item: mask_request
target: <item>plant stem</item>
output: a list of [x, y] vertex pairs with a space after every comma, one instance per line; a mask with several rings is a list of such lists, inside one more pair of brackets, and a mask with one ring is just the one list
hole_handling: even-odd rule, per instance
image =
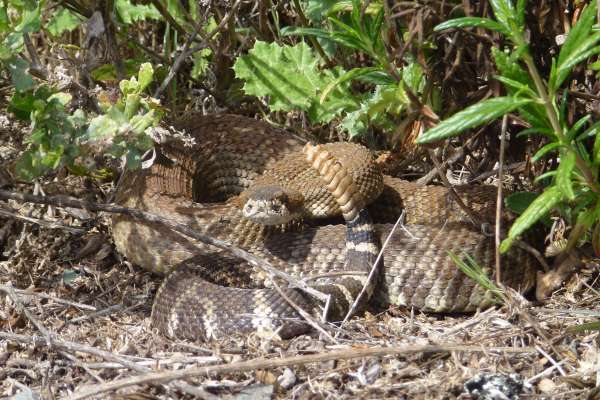
[[[594, 179], [593, 174], [586, 163], [574, 149], [565, 140], [565, 136], [555, 110], [551, 99], [545, 87], [540, 75], [530, 54], [526, 51], [523, 55], [523, 59], [534, 82], [537, 91], [542, 100], [552, 127], [560, 141], [566, 145], [569, 151], [573, 151], [575, 154], [577, 166], [582, 173], [585, 179], [587, 184], [594, 193], [600, 196], [600, 189]], [[524, 41], [519, 38], [517, 45], [519, 46], [523, 45]]]

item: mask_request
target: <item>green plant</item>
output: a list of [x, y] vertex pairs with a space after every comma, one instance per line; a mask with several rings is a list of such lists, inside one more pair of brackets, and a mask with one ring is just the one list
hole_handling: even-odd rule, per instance
[[506, 88], [507, 96], [489, 99], [462, 110], [426, 132], [416, 142], [422, 144], [435, 142], [458, 135], [466, 129], [482, 125], [510, 112], [516, 112], [532, 126], [520, 135], [544, 135], [549, 142], [532, 157], [533, 162], [554, 153], [560, 162], [557, 168], [538, 177], [536, 181], [547, 183], [543, 192], [535, 198], [512, 225], [507, 237], [501, 244], [501, 251], [507, 251], [516, 238], [553, 209], [559, 208], [565, 217], [574, 224], [569, 240], [570, 246], [574, 245], [588, 229], [595, 225], [597, 231], [600, 217], [600, 186], [598, 182], [598, 168], [600, 164], [600, 123], [591, 123], [589, 115], [583, 117], [573, 124], [569, 124], [566, 111], [568, 95], [564, 87], [567, 78], [574, 68], [600, 52], [600, 32], [594, 27], [598, 5], [593, 0], [589, 3], [569, 33], [557, 57], [553, 58], [552, 67], [547, 77], [542, 77], [535, 64], [526, 39], [525, 28], [525, 0], [518, 0], [516, 6], [509, 0], [490, 1], [495, 19], [468, 17], [449, 20], [437, 26], [434, 30], [439, 31], [454, 28], [481, 27], [498, 32], [507, 37], [512, 45], [504, 51], [494, 49], [493, 56], [499, 73], [496, 77]]
[[[10, 76], [15, 91], [7, 108], [17, 117], [30, 122], [31, 131], [24, 139], [28, 149], [21, 155], [16, 165], [16, 171], [24, 180], [32, 180], [60, 167], [64, 166], [77, 173], [92, 173], [94, 167], [93, 156], [107, 154], [115, 157], [126, 156], [127, 166], [134, 167], [139, 166], [141, 154], [152, 146], [152, 142], [144, 133], [147, 128], [157, 124], [162, 114], [157, 102], [143, 94], [144, 89], [152, 82], [154, 71], [150, 64], [137, 63], [135, 73], [139, 69], [138, 77], [120, 81], [121, 96], [115, 104], [104, 107], [105, 114], [93, 118], [80, 109], [75, 109], [71, 105], [72, 96], [53, 79], [48, 79], [49, 72], [39, 66], [33, 45], [28, 42], [29, 36], [43, 29], [52, 37], [57, 38], [63, 33], [74, 29], [85, 20], [66, 8], [60, 8], [52, 14], [43, 28], [41, 21], [46, 2], [8, 0], [0, 11], [0, 65]], [[149, 6], [134, 6], [125, 0], [118, 0], [117, 7], [123, 20], [156, 17]], [[35, 79], [38, 74], [42, 81]]]
[[127, 166], [131, 168], [139, 167], [142, 153], [152, 147], [152, 141], [145, 134], [146, 129], [157, 124], [163, 113], [154, 99], [143, 96], [143, 90], [151, 83], [153, 71], [150, 64], [143, 64], [137, 79], [133, 77], [120, 83], [122, 95], [114, 105], [106, 106], [105, 113], [90, 120], [82, 110], [78, 109], [71, 113], [66, 109], [73, 96], [44, 84], [32, 90], [15, 93], [11, 101], [10, 109], [17, 115], [30, 119], [32, 123], [31, 134], [25, 139], [29, 146], [17, 162], [17, 171], [23, 179], [32, 180], [52, 170], [65, 166], [75, 173], [90, 173], [94, 166], [93, 156], [104, 154], [116, 157], [126, 156]]
[[[389, 131], [394, 131], [398, 119], [406, 117], [411, 104], [411, 96], [424, 96], [425, 82], [422, 68], [407, 55], [404, 60], [404, 68], [399, 68], [388, 53], [383, 39], [391, 28], [384, 23], [384, 8], [381, 1], [373, 1], [366, 7], [359, 0], [309, 4], [309, 15], [314, 23], [323, 25], [323, 27], [285, 27], [281, 29], [281, 36], [306, 36], [318, 39], [317, 48], [319, 56], [304, 42], [291, 46], [257, 41], [248, 54], [238, 58], [234, 67], [237, 77], [245, 81], [244, 90], [246, 94], [267, 98], [270, 111], [284, 111], [301, 110], [306, 112], [313, 123], [327, 123], [339, 118], [339, 126], [353, 136], [365, 133], [370, 125]], [[369, 66], [343, 67], [348, 63], [344, 60], [348, 55], [361, 53], [367, 57]], [[361, 85], [358, 90], [352, 86], [353, 81]], [[337, 66], [332, 67], [331, 56], [335, 59]]]

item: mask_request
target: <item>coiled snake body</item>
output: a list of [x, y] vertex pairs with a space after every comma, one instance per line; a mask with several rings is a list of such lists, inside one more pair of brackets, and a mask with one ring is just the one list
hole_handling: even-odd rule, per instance
[[[263, 171], [272, 167], [286, 154], [301, 151], [304, 143], [288, 133], [261, 122], [234, 115], [215, 115], [204, 117], [193, 117], [176, 125], [196, 139], [189, 148], [180, 141], [162, 144], [153, 166], [147, 170], [126, 174], [117, 192], [116, 203], [160, 214], [198, 231], [238, 246], [272, 263], [288, 274], [302, 278], [314, 277], [311, 281], [318, 288], [334, 288], [341, 278], [330, 278], [348, 268], [346, 261], [346, 228], [343, 224], [297, 228], [293, 225], [279, 226], [261, 225], [244, 218], [238, 204], [223, 201], [227, 196], [239, 194]], [[174, 265], [180, 264], [165, 280], [158, 293], [153, 309], [153, 320], [157, 328], [168, 335], [194, 339], [218, 336], [226, 332], [254, 330], [268, 334], [276, 330], [281, 337], [297, 334], [307, 326], [295, 321], [296, 313], [277, 290], [258, 288], [270, 285], [270, 280], [262, 270], [238, 262], [231, 257], [159, 225], [134, 220], [126, 216], [113, 216], [113, 234], [117, 249], [131, 261], [156, 273], [169, 273]], [[383, 194], [368, 210], [377, 221], [390, 220], [405, 211], [405, 227], [394, 232], [383, 252], [384, 265], [372, 299], [378, 303], [405, 306], [433, 312], [467, 312], [492, 304], [491, 294], [464, 275], [454, 264], [448, 253], [470, 255], [491, 274], [494, 256], [494, 241], [465, 221], [464, 215], [443, 187], [423, 186], [385, 176]], [[521, 291], [529, 290], [535, 282], [536, 263], [528, 254], [515, 247], [503, 259], [502, 279], [505, 284]], [[473, 186], [457, 188], [464, 202], [482, 216], [492, 218], [494, 193], [490, 188]], [[315, 308], [311, 300], [297, 290], [287, 289], [284, 294], [303, 309]], [[391, 223], [375, 224], [377, 235], [382, 243], [391, 230]], [[350, 273], [366, 275], [364, 270]]]

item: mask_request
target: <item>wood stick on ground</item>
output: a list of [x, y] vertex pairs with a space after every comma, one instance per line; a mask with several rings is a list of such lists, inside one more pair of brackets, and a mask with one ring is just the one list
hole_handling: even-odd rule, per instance
[[[80, 352], [93, 355], [101, 358], [105, 360], [115, 362], [125, 367], [140, 373], [150, 373], [152, 369], [129, 360], [119, 355], [87, 345], [69, 341], [65, 341], [52, 337], [52, 347], [59, 350], [65, 351], [70, 353], [75, 352]], [[23, 343], [32, 344], [35, 346], [43, 346], [48, 344], [44, 338], [37, 336], [30, 336], [5, 332], [0, 332], [0, 339], [11, 340]], [[171, 386], [187, 393], [193, 394], [198, 391], [198, 388], [190, 388], [187, 383], [176, 380], [173, 382], [155, 382], [156, 385], [170, 384]]]
[[274, 267], [271, 263], [256, 256], [240, 248], [233, 246], [226, 242], [200, 233], [182, 224], [175, 223], [167, 219], [155, 214], [131, 208], [108, 204], [103, 204], [82, 200], [67, 196], [62, 195], [52, 196], [39, 196], [23, 193], [14, 192], [0, 189], [0, 199], [5, 200], [12, 199], [12, 200], [65, 207], [81, 208], [90, 211], [102, 211], [114, 213], [125, 214], [144, 221], [161, 224], [175, 231], [197, 240], [203, 243], [208, 244], [227, 251], [237, 257], [246, 261], [250, 264], [267, 272], [272, 276], [278, 277], [292, 284], [292, 286], [297, 288], [324, 302], [327, 302], [327, 297], [318, 291], [308, 286], [306, 283], [296, 279]]
[[12, 286], [9, 284], [0, 286], [0, 290], [8, 295], [12, 299], [18, 312], [26, 317], [38, 330], [45, 338], [47, 346], [51, 349], [53, 343], [51, 333], [46, 329], [44, 325], [35, 318], [24, 305], [19, 297], [15, 292]]
[[498, 166], [498, 175], [497, 196], [496, 203], [495, 226], [495, 254], [496, 284], [500, 286], [502, 284], [501, 275], [501, 256], [500, 252], [501, 232], [502, 193], [503, 169], [507, 126], [508, 115], [504, 115], [501, 128], [500, 137], [500, 146]]
[[397, 355], [407, 355], [419, 353], [442, 353], [458, 351], [484, 353], [494, 352], [507, 353], [532, 353], [537, 351], [532, 347], [517, 348], [513, 347], [496, 347], [486, 348], [482, 346], [448, 345], [415, 345], [388, 347], [378, 347], [363, 349], [351, 348], [322, 353], [269, 359], [263, 358], [228, 364], [191, 368], [184, 370], [151, 373], [117, 380], [104, 384], [84, 387], [72, 395], [71, 400], [78, 400], [135, 385], [166, 382], [176, 379], [183, 379], [207, 376], [208, 374], [249, 372], [254, 370], [298, 365], [335, 360], [345, 360], [369, 357], [379, 357]]

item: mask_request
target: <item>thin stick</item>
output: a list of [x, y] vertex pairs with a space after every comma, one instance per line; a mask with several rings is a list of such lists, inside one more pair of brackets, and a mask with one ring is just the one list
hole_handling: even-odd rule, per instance
[[[150, 373], [152, 369], [128, 360], [123, 357], [113, 353], [90, 346], [74, 342], [63, 341], [54, 337], [52, 340], [52, 346], [57, 349], [70, 352], [81, 352], [97, 356], [103, 359], [121, 364], [124, 368], [128, 368], [141, 373]], [[0, 339], [10, 340], [32, 344], [35, 346], [40, 346], [47, 345], [46, 340], [38, 336], [30, 336], [0, 331]], [[189, 385], [184, 382], [176, 382], [169, 383], [170, 386], [186, 392], [190, 392]], [[162, 385], [164, 382], [156, 382], [155, 385]]]
[[333, 360], [346, 360], [369, 357], [377, 357], [399, 355], [407, 355], [421, 353], [444, 353], [458, 351], [482, 353], [496, 352], [505, 353], [533, 353], [537, 350], [532, 347], [517, 348], [513, 347], [497, 347], [485, 348], [481, 346], [470, 346], [447, 344], [449, 345], [421, 345], [367, 348], [366, 349], [350, 348], [323, 353], [272, 359], [260, 358], [248, 361], [210, 366], [190, 368], [183, 370], [151, 373], [113, 381], [105, 384], [84, 387], [72, 395], [71, 400], [80, 400], [103, 393], [116, 390], [135, 385], [166, 382], [176, 379], [184, 379], [205, 376], [209, 374], [227, 373], [234, 372], [239, 373], [261, 369], [283, 367], [294, 365], [302, 365]]
[[38, 330], [46, 339], [46, 343], [49, 348], [52, 348], [53, 343], [51, 333], [44, 327], [45, 326], [36, 319], [25, 307], [11, 285], [7, 285], [5, 286], [0, 286], [0, 290], [7, 294], [13, 301], [18, 312], [26, 317]]
[[[12, 288], [17, 293], [26, 296], [38, 297], [41, 298], [51, 300], [57, 303], [71, 306], [85, 310], [95, 311], [98, 309], [93, 306], [81, 303], [71, 301], [53, 296], [43, 293], [34, 292], [27, 289], [22, 289]], [[6, 288], [5, 285], [0, 285], [0, 290]]]
[[49, 221], [42, 219], [35, 218], [26, 216], [20, 214], [15, 210], [0, 208], [0, 216], [22, 220], [42, 226], [46, 228], [53, 229], [61, 229], [74, 234], [83, 234], [87, 232], [87, 229], [76, 228], [57, 222]]
[[[323, 328], [319, 322], [314, 319], [311, 315], [304, 310], [291, 299], [281, 288], [275, 281], [272, 281], [273, 286], [280, 296], [310, 325], [317, 331], [326, 337], [329, 341], [333, 343], [337, 343], [337, 341]], [[325, 316], [329, 303], [327, 301], [324, 314]]]
[[438, 173], [440, 179], [444, 185], [448, 190], [450, 195], [452, 196], [459, 206], [467, 215], [470, 218], [471, 222], [477, 226], [482, 226], [483, 219], [473, 210], [464, 203], [459, 195], [454, 188], [449, 182], [443, 171], [441, 164], [436, 155], [434, 150], [429, 150], [430, 158], [434, 164]]
[[338, 332], [336, 333], [336, 337], [338, 336], [342, 329], [344, 325], [348, 320], [354, 313], [359, 303], [370, 284], [377, 271], [377, 267], [383, 257], [383, 253], [389, 242], [393, 234], [398, 226], [404, 218], [404, 209], [387, 236], [379, 252], [375, 261], [372, 266], [369, 274], [358, 296], [354, 300], [352, 304], [340, 325]]
[[231, 245], [225, 241], [202, 234], [182, 224], [175, 223], [158, 215], [136, 209], [109, 204], [102, 204], [61, 195], [55, 196], [39, 196], [23, 193], [13, 192], [0, 189], [0, 198], [5, 200], [9, 199], [40, 204], [54, 205], [64, 207], [82, 208], [91, 211], [102, 211], [121, 214], [125, 214], [144, 221], [158, 223], [163, 225], [175, 231], [209, 245], [228, 251], [235, 256], [244, 260], [250, 264], [266, 271], [273, 276], [279, 277], [318, 299], [325, 302], [328, 298], [318, 291], [311, 288], [304, 282], [293, 278], [287, 274], [274, 267], [271, 263], [256, 256], [240, 248]]
[[496, 204], [495, 227], [495, 257], [496, 279], [496, 284], [500, 286], [502, 282], [501, 277], [501, 256], [500, 252], [501, 232], [502, 193], [503, 169], [507, 124], [508, 116], [505, 114], [503, 118], [500, 136], [500, 151], [498, 165], [498, 176], [497, 195]]

